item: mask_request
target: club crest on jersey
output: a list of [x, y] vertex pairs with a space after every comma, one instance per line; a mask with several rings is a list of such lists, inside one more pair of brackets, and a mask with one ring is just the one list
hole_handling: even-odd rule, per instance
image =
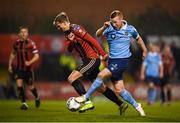
[[128, 32], [125, 32], [125, 36], [128, 36]]
[[115, 39], [116, 37], [115, 33], [114, 35], [113, 33], [111, 36], [112, 39]]

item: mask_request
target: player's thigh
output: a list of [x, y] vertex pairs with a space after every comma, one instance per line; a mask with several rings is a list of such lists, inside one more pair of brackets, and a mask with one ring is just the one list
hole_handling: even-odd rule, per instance
[[109, 69], [105, 68], [98, 74], [98, 77], [102, 79], [110, 78], [112, 75], [111, 71]]
[[80, 78], [83, 76], [79, 71], [75, 70], [74, 69], [70, 75], [69, 74], [68, 81], [71, 83]]
[[114, 87], [117, 93], [119, 94], [120, 93], [125, 89], [123, 80], [119, 80], [114, 82]]
[[34, 88], [34, 71], [26, 71], [25, 74], [24, 80], [26, 83], [26, 84], [31, 88], [29, 89]]

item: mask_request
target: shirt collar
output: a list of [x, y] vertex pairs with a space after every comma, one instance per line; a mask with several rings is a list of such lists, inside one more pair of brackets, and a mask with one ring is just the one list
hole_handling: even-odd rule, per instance
[[154, 56], [155, 56], [159, 53], [155, 52], [151, 52], [150, 50], [149, 55]]
[[120, 29], [126, 29], [127, 27], [127, 21], [123, 20], [122, 20], [124, 24], [122, 28]]

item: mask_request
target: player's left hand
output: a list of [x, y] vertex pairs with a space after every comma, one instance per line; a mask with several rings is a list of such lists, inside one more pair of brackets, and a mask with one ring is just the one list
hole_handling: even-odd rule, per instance
[[164, 73], [160, 73], [160, 78], [162, 79], [164, 75], [162, 74]]
[[107, 61], [109, 57], [107, 53], [106, 55], [105, 55], [100, 59], [103, 61]]
[[25, 64], [26, 66], [30, 66], [32, 64], [28, 61], [26, 61]]

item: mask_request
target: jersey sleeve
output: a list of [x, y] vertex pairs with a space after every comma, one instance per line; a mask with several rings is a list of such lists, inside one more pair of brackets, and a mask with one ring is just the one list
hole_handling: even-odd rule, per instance
[[72, 32], [77, 36], [83, 38], [87, 32], [82, 26], [78, 25], [73, 25], [72, 28]]
[[107, 28], [103, 31], [103, 35], [106, 36], [108, 31], [108, 28], [110, 27]]
[[136, 28], [132, 26], [132, 36], [134, 39], [138, 39], [139, 38], [139, 34], [136, 29]]
[[112, 26], [113, 25], [110, 25], [104, 30], [103, 35], [106, 36], [107, 36], [108, 32], [111, 30]]
[[34, 54], [38, 53], [38, 50], [36, 45], [34, 41], [32, 41], [31, 43], [32, 51], [33, 55]]
[[106, 55], [105, 51], [104, 51], [96, 39], [93, 38], [90, 34], [86, 33], [83, 39], [91, 44], [93, 44], [91, 45], [95, 47], [95, 48], [101, 56], [102, 56]]

